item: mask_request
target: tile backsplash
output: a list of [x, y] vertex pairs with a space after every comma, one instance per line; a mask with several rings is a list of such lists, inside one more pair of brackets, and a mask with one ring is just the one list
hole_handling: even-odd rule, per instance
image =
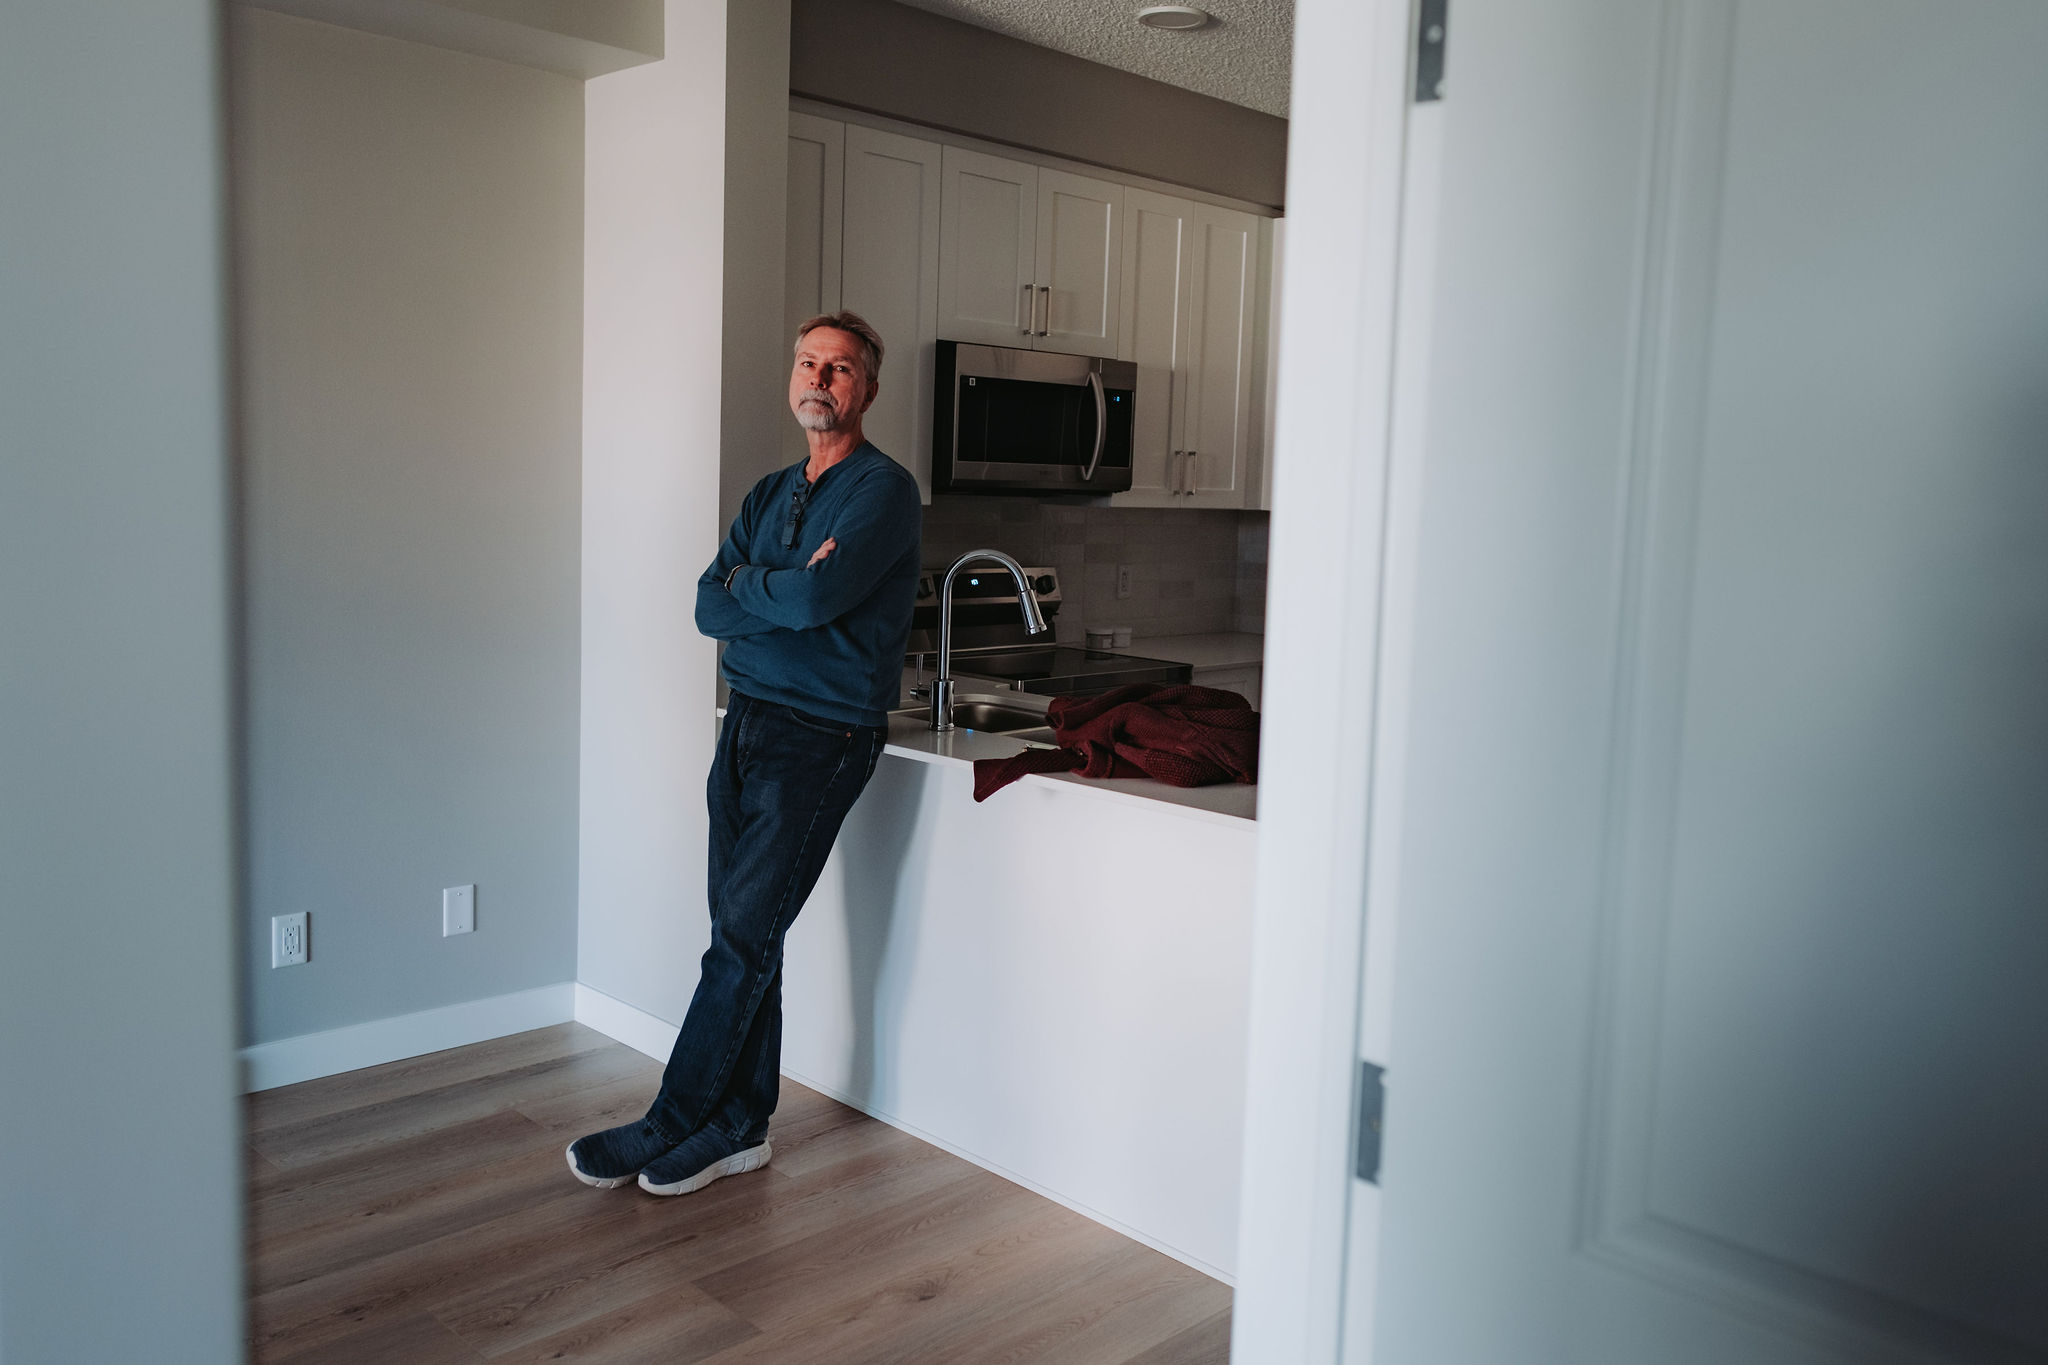
[[1263, 512], [1241, 514], [1238, 529], [1237, 577], [1234, 598], [1234, 630], [1264, 635], [1270, 515]]
[[[1263, 632], [1268, 514], [1263, 512], [1119, 508], [1065, 504], [1020, 497], [939, 494], [925, 510], [922, 557], [927, 568], [943, 568], [971, 548], [999, 549], [1025, 564], [1051, 566], [1061, 577], [1064, 601], [1054, 623], [1060, 642], [1080, 642], [1086, 628], [1129, 626], [1139, 638], [1239, 630]], [[1131, 595], [1119, 600], [1115, 592], [1118, 565], [1130, 567]]]

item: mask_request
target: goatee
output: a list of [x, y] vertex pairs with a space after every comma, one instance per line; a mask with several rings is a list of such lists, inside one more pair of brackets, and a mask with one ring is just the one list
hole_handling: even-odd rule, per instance
[[801, 428], [812, 431], [829, 431], [836, 426], [839, 415], [831, 399], [823, 393], [807, 394], [800, 400], [795, 414]]

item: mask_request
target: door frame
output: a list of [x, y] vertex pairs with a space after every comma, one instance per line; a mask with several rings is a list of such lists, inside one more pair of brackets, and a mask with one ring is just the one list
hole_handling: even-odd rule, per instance
[[1436, 187], [1442, 106], [1410, 103], [1414, 0], [1296, 0], [1286, 264], [1282, 289], [1268, 605], [1245, 1145], [1232, 1354], [1240, 1362], [1368, 1360], [1380, 1210], [1378, 1187], [1355, 1176], [1361, 1057], [1387, 1066], [1394, 920], [1400, 746], [1426, 385]]

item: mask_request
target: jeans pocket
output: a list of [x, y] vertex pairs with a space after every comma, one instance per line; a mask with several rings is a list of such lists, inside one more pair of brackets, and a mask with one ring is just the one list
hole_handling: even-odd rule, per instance
[[850, 739], [856, 727], [847, 724], [808, 714], [786, 705], [783, 709], [799, 727], [843, 739]]

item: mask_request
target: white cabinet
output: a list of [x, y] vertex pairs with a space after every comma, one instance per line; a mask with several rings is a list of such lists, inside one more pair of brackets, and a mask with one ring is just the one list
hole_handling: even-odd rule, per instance
[[1133, 487], [1112, 499], [1115, 505], [1178, 506], [1179, 452], [1186, 446], [1182, 437], [1188, 338], [1189, 299], [1194, 277], [1187, 258], [1192, 246], [1192, 203], [1136, 188], [1127, 190], [1121, 278], [1122, 358], [1137, 363], [1136, 404], [1133, 416]]
[[1040, 330], [1036, 345], [1041, 349], [1113, 358], [1117, 355], [1119, 336], [1121, 245], [1125, 187], [1049, 168], [1039, 172], [1035, 285], [1041, 294]]
[[793, 338], [796, 328], [808, 318], [840, 308], [846, 125], [792, 111], [790, 121], [787, 180], [787, 260], [785, 304], [787, 331]]
[[1127, 191], [1122, 283], [1123, 355], [1139, 366], [1132, 489], [1111, 499], [1116, 506], [1244, 507], [1252, 457], [1254, 380], [1263, 370], [1254, 350], [1258, 277], [1258, 220], [1251, 215], [1132, 188]]
[[1034, 287], [1037, 167], [960, 148], [945, 147], [942, 158], [939, 311], [939, 332], [945, 339], [1015, 347], [1031, 346], [1036, 330], [1037, 295]]
[[[887, 344], [880, 391], [865, 426], [874, 443], [914, 473], [928, 503], [931, 474], [934, 347], [938, 338], [1134, 360], [1138, 365], [1133, 489], [1112, 499], [1119, 506], [1236, 508], [1261, 505], [1264, 494], [1265, 283], [1261, 278], [1261, 220], [1250, 214], [870, 127], [791, 112], [789, 141], [786, 321], [789, 334], [807, 317], [847, 307], [873, 322]], [[803, 436], [792, 424], [785, 439], [788, 461], [802, 457]]]
[[946, 339], [1110, 357], [1117, 355], [1125, 188], [1112, 183], [951, 146], [944, 148], [940, 245], [939, 330]]
[[[837, 311], [841, 306], [845, 125], [798, 112], [790, 113], [787, 183], [787, 230], [784, 337], [793, 340], [798, 327], [812, 316]], [[802, 430], [793, 421], [784, 422], [784, 465], [806, 457], [808, 449]]]
[[1257, 221], [1252, 215], [1206, 205], [1194, 206], [1194, 283], [1190, 311], [1189, 379], [1186, 384], [1180, 483], [1189, 506], [1244, 507], [1253, 429], [1251, 419], [1253, 381], [1260, 368], [1253, 349], [1257, 266]]
[[886, 348], [878, 395], [865, 420], [865, 431], [874, 444], [916, 475], [923, 501], [930, 502], [934, 351], [938, 335], [941, 149], [938, 144], [852, 124], [844, 125], [841, 305], [867, 319], [882, 336]]

